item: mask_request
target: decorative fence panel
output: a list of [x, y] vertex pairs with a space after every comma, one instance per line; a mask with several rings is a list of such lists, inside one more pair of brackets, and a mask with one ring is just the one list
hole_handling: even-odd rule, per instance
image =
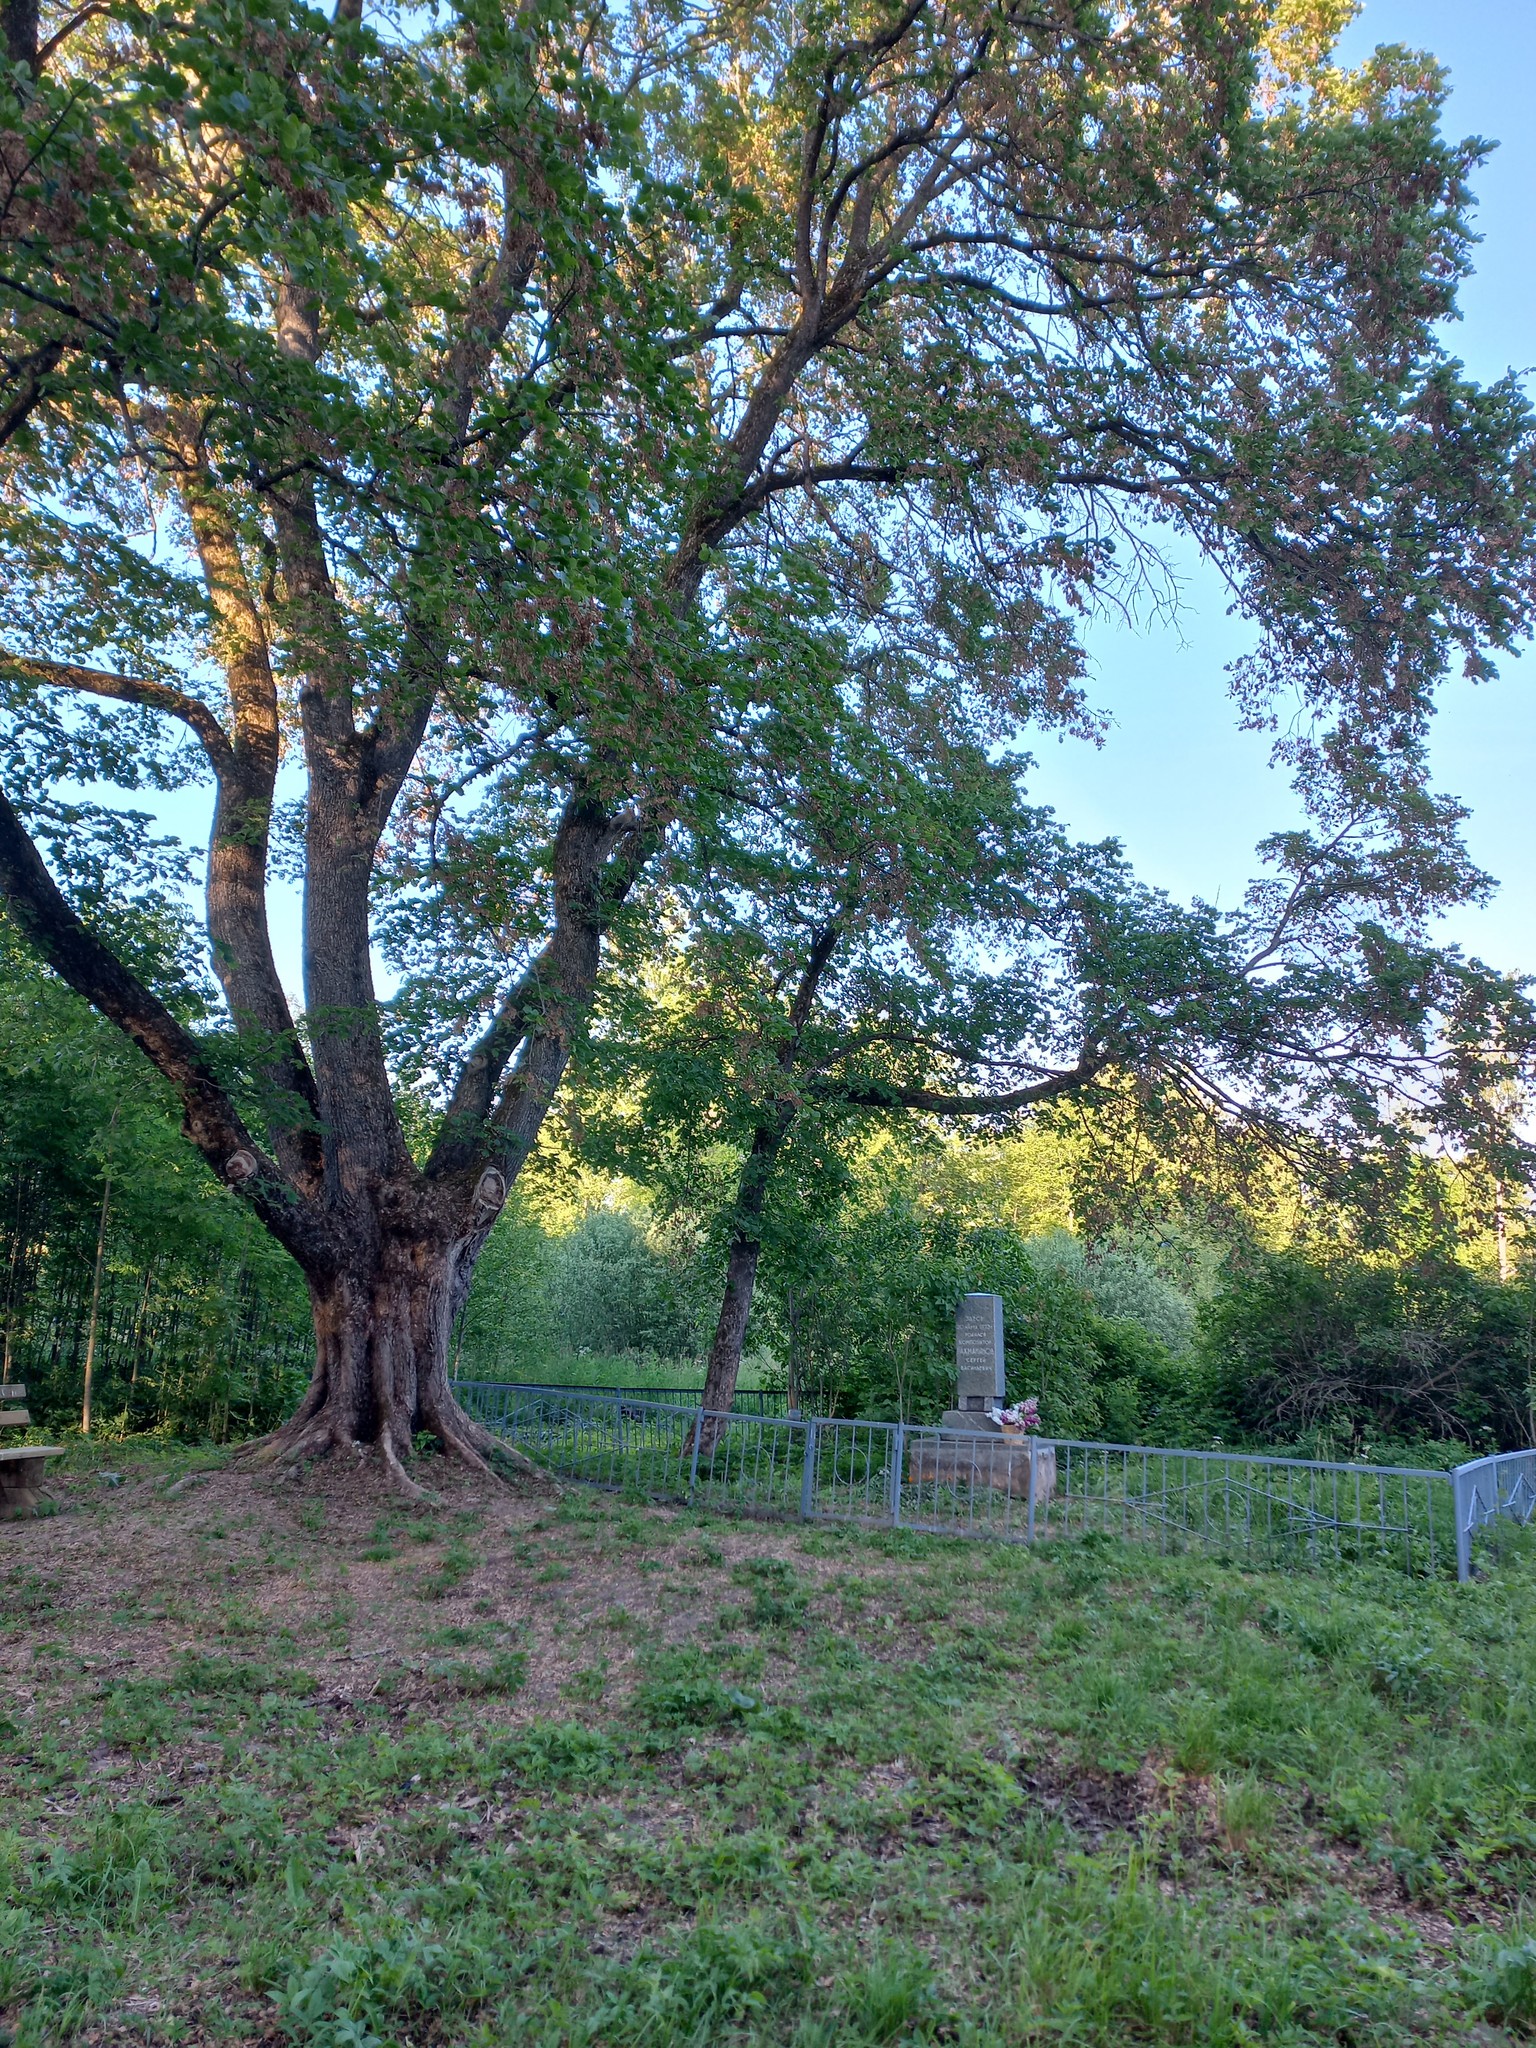
[[1527, 1526], [1536, 1510], [1536, 1450], [1522, 1450], [1483, 1458], [1458, 1467], [1452, 1476], [1455, 1490], [1458, 1576], [1464, 1580], [1473, 1574], [1479, 1539], [1487, 1538], [1500, 1527]]
[[1311, 1461], [1243, 1453], [1005, 1437], [851, 1419], [707, 1412], [694, 1405], [580, 1389], [460, 1381], [456, 1391], [467, 1409], [558, 1475], [725, 1511], [1020, 1542], [1062, 1539], [1097, 1530], [1165, 1552], [1191, 1550], [1262, 1564], [1375, 1561], [1419, 1575], [1472, 1575], [1476, 1537], [1498, 1521], [1525, 1522], [1536, 1508], [1536, 1450], [1480, 1460], [1451, 1471]]

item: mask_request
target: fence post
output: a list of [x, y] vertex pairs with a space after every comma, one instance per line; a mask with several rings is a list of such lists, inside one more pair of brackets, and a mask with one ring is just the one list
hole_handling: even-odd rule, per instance
[[1026, 1543], [1032, 1545], [1035, 1540], [1037, 1464], [1038, 1440], [1032, 1435], [1029, 1439], [1029, 1458], [1026, 1523]]
[[705, 1417], [705, 1411], [701, 1405], [694, 1423], [688, 1497], [691, 1506], [696, 1487], [702, 1439], [703, 1422]]
[[801, 1520], [814, 1519], [814, 1504], [818, 1439], [818, 1421], [814, 1417], [807, 1420], [805, 1427], [805, 1448], [801, 1495]]
[[904, 1424], [897, 1422], [892, 1439], [892, 1464], [890, 1484], [890, 1513], [893, 1527], [899, 1527], [901, 1522], [901, 1496], [904, 1462]]
[[1476, 1495], [1476, 1483], [1473, 1477], [1477, 1465], [1470, 1464], [1452, 1468], [1451, 1479], [1458, 1582], [1468, 1582], [1472, 1577], [1472, 1503]]

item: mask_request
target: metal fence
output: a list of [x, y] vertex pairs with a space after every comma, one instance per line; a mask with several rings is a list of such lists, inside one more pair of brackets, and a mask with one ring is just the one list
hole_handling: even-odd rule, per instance
[[1478, 1551], [1501, 1530], [1528, 1525], [1536, 1508], [1536, 1450], [1529, 1449], [1486, 1457], [1459, 1466], [1451, 1476], [1454, 1490], [1458, 1577], [1466, 1579], [1473, 1575]]
[[1027, 1542], [1105, 1532], [1164, 1552], [1198, 1549], [1220, 1557], [1269, 1564], [1377, 1561], [1420, 1575], [1473, 1575], [1476, 1538], [1497, 1523], [1526, 1522], [1536, 1508], [1536, 1450], [1488, 1458], [1448, 1471], [1324, 1462], [1255, 1454], [964, 1434], [926, 1426], [842, 1419], [710, 1412], [693, 1405], [579, 1389], [460, 1381], [456, 1390], [467, 1410], [561, 1476], [731, 1512]]

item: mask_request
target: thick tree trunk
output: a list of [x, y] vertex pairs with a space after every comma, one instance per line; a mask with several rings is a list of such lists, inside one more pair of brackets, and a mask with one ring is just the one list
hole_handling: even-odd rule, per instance
[[289, 1464], [342, 1451], [371, 1454], [398, 1489], [416, 1497], [422, 1492], [404, 1468], [418, 1432], [430, 1433], [448, 1456], [486, 1473], [493, 1453], [528, 1471], [536, 1468], [461, 1409], [449, 1382], [450, 1311], [460, 1250], [421, 1236], [387, 1238], [370, 1268], [354, 1262], [342, 1273], [309, 1281], [316, 1338], [316, 1364], [309, 1388], [293, 1418], [244, 1454], [250, 1464]]

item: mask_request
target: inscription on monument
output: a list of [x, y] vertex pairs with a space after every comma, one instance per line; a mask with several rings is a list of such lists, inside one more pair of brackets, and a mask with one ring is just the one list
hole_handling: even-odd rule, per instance
[[957, 1310], [956, 1336], [958, 1410], [966, 1414], [982, 1414], [1005, 1399], [1005, 1382], [1002, 1298], [994, 1294], [971, 1293], [963, 1297]]

